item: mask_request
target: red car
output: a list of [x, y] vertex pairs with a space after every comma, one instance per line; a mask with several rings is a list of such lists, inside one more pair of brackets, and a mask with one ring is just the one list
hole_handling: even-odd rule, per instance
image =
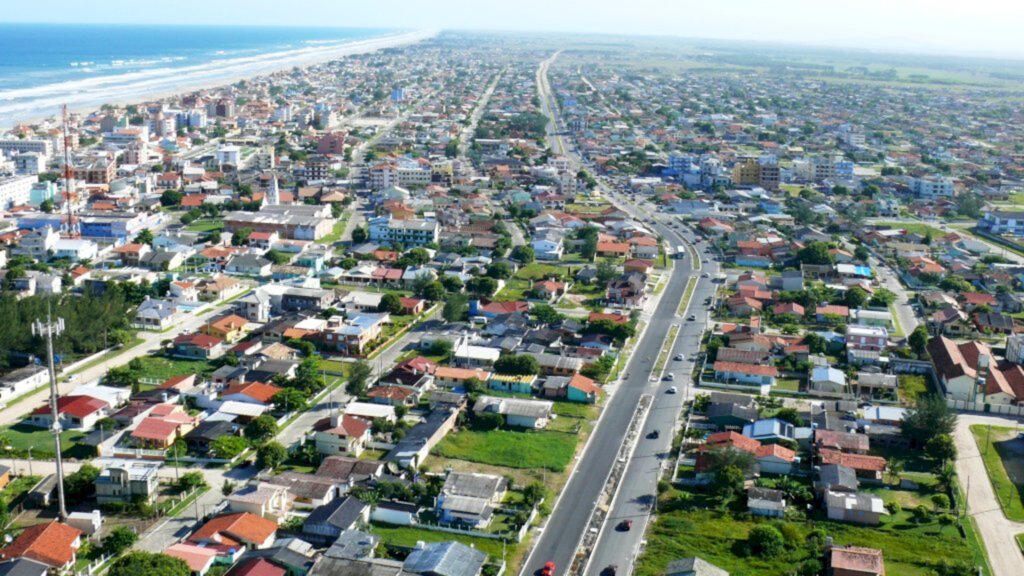
[[632, 520], [627, 519], [621, 521], [616, 528], [620, 531], [629, 531], [632, 526]]
[[540, 572], [541, 576], [553, 576], [555, 568], [555, 564], [551, 561], [547, 561], [544, 565]]

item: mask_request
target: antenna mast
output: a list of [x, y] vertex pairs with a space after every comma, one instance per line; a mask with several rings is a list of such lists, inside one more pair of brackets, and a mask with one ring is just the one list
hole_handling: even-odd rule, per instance
[[67, 518], [63, 481], [64, 482], [61, 451], [61, 437], [62, 427], [59, 416], [58, 401], [59, 390], [58, 388], [54, 363], [53, 338], [63, 332], [65, 326], [63, 318], [57, 318], [54, 322], [48, 310], [46, 323], [38, 320], [32, 324], [32, 332], [34, 336], [45, 337], [47, 341], [48, 363], [50, 386], [50, 396], [49, 400], [52, 418], [52, 431], [54, 435], [55, 451], [55, 472], [56, 470], [59, 510], [59, 519], [64, 522]]

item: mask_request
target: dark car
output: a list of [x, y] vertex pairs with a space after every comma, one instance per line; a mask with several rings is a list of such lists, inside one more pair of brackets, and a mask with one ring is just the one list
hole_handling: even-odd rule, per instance
[[653, 430], [647, 434], [647, 438], [652, 439], [656, 439], [660, 437], [660, 431], [658, 430]]
[[622, 531], [629, 531], [632, 526], [632, 520], [626, 519], [620, 522], [617, 526], [617, 530]]

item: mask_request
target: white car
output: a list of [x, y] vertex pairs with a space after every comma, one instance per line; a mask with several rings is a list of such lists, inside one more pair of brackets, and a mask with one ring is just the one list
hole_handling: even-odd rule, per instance
[[678, 391], [676, 386], [670, 386], [666, 391], [667, 394], [676, 394], [677, 392]]

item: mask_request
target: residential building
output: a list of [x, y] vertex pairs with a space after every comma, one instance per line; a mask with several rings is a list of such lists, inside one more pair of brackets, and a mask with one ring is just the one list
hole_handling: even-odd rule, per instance
[[978, 228], [994, 235], [1010, 235], [1018, 237], [1024, 237], [1024, 211], [988, 211], [984, 213], [982, 218], [978, 222]]
[[159, 484], [158, 471], [161, 465], [159, 462], [153, 462], [142, 460], [119, 460], [108, 463], [95, 480], [96, 500], [101, 504], [120, 502], [125, 503], [141, 500], [145, 502], [152, 502], [156, 497]]
[[433, 220], [409, 219], [395, 219], [390, 216], [382, 216], [369, 220], [369, 241], [389, 245], [401, 245], [405, 247], [415, 247], [438, 242], [440, 235], [440, 226], [438, 222]]

